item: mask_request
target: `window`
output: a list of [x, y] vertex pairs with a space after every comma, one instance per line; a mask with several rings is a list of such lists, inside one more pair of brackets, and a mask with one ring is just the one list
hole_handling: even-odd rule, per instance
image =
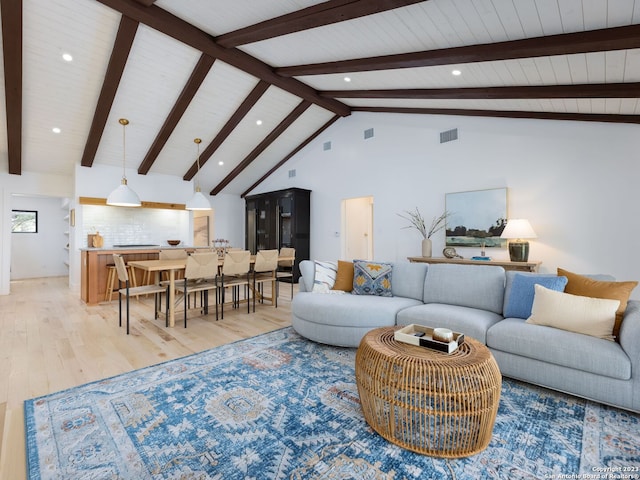
[[37, 233], [38, 231], [37, 227], [38, 223], [37, 218], [38, 211], [12, 210], [12, 233]]

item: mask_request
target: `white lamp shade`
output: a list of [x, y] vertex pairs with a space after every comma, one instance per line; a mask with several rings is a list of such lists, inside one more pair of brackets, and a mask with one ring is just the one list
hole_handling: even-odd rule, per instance
[[211, 210], [212, 208], [210, 202], [200, 190], [201, 189], [197, 188], [193, 196], [187, 203], [185, 208], [188, 210]]
[[107, 205], [129, 207], [141, 207], [141, 202], [138, 196], [127, 184], [124, 178], [122, 182], [115, 190], [111, 192], [107, 198]]
[[531, 226], [528, 220], [524, 219], [509, 219], [501, 235], [501, 238], [514, 239], [537, 238], [537, 236], [535, 232]]

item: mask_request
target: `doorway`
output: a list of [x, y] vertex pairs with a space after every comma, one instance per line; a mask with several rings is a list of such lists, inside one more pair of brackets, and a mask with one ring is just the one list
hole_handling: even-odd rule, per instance
[[373, 196], [362, 197], [343, 200], [342, 204], [343, 212], [343, 253], [342, 258], [351, 260], [356, 259], [369, 260], [373, 259]]

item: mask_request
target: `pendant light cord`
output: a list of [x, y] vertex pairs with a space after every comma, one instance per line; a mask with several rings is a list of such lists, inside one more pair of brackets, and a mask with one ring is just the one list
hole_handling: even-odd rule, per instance
[[199, 158], [200, 154], [199, 153], [199, 146], [201, 142], [201, 138], [196, 138], [195, 137], [194, 142], [197, 146], [197, 154], [196, 161], [197, 165], [196, 182], [196, 189], [197, 191], [200, 187], [199, 182], [199, 173], [200, 169]]
[[123, 131], [122, 129], [123, 135], [123, 178], [126, 182], [126, 135], [125, 131], [127, 126], [129, 122], [127, 119], [122, 118], [118, 120], [120, 121], [119, 122], [123, 127]]

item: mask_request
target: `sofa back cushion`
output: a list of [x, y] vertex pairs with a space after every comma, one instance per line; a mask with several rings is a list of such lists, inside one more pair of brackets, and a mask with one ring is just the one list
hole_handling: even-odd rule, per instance
[[429, 266], [425, 263], [413, 263], [404, 262], [393, 264], [393, 273], [392, 292], [393, 296], [409, 298], [422, 301], [426, 274]]
[[505, 282], [505, 270], [499, 266], [439, 264], [431, 264], [428, 269], [424, 288], [423, 303], [441, 303], [481, 309], [501, 314], [503, 310], [503, 306]]

